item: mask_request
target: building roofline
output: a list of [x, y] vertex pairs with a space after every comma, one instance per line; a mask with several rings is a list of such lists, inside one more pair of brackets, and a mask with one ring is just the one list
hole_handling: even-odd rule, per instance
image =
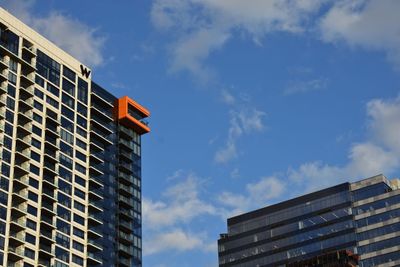
[[246, 213], [229, 218], [228, 219], [228, 226], [232, 225], [255, 218], [261, 216], [281, 210], [295, 205], [300, 203], [309, 201], [323, 197], [329, 194], [332, 194], [347, 190], [350, 190], [350, 182], [346, 182], [341, 184], [310, 193], [303, 195], [281, 202], [268, 206]]

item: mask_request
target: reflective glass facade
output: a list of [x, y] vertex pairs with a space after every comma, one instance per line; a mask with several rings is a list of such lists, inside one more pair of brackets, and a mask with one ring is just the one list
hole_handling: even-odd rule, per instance
[[141, 251], [141, 134], [149, 131], [148, 127], [139, 133], [135, 129], [144, 128], [140, 121], [149, 115], [147, 110], [137, 104], [135, 127], [119, 120], [119, 99], [92, 81], [86, 67], [0, 8], [0, 219], [0, 266], [86, 266], [142, 266]]
[[400, 191], [397, 186], [397, 180], [390, 182], [383, 176], [377, 176], [354, 183], [346, 183], [326, 189], [245, 214], [228, 219], [228, 234], [222, 234], [218, 242], [219, 254], [219, 266], [285, 266], [309, 260], [336, 251], [344, 251], [358, 255], [359, 266], [375, 266], [386, 262], [399, 260], [395, 251], [399, 254], [400, 218]]

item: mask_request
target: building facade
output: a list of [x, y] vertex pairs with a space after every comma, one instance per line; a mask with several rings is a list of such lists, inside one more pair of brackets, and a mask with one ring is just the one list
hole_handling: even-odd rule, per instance
[[[382, 174], [354, 183], [345, 183], [302, 196], [228, 219], [228, 233], [222, 234], [218, 242], [219, 266], [224, 267], [233, 266], [237, 267], [286, 266], [355, 266], [355, 261], [360, 267], [381, 266], [400, 266], [400, 197], [399, 180], [388, 181]], [[328, 255], [339, 255], [341, 252], [342, 258], [337, 257], [337, 265], [329, 265], [333, 262], [317, 265], [309, 262], [320, 262]], [[338, 263], [345, 260], [347, 265], [341, 265]], [[348, 255], [346, 259], [344, 252]]]
[[144, 119], [150, 115], [149, 111], [128, 97], [117, 98], [92, 80], [91, 70], [0, 7], [0, 232], [0, 266], [55, 266], [59, 267], [74, 266], [141, 266], [141, 135], [151, 131]]

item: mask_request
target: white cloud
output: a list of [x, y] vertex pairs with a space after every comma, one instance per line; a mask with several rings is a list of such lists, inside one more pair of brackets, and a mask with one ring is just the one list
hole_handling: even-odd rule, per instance
[[105, 41], [105, 37], [101, 36], [95, 28], [90, 27], [76, 19], [70, 17], [56, 11], [51, 11], [46, 17], [37, 17], [33, 15], [32, 7], [36, 1], [13, 1], [7, 0], [2, 2], [2, 5], [13, 14], [22, 20], [31, 27], [35, 29], [40, 33], [64, 50], [68, 52], [79, 60], [90, 66], [96, 66], [101, 65], [104, 61], [102, 50]]
[[399, 144], [400, 120], [400, 97], [393, 100], [385, 100], [379, 99], [370, 101], [367, 105], [367, 113], [369, 121], [368, 133], [368, 138], [363, 142], [354, 144], [349, 148], [348, 157], [348, 162], [341, 166], [335, 166], [318, 162], [310, 162], [302, 164], [298, 169], [289, 169], [288, 174], [289, 179], [295, 182], [300, 192], [313, 190], [346, 181], [369, 177], [381, 173], [389, 175], [400, 169], [400, 148]]
[[400, 2], [396, 0], [340, 0], [336, 1], [328, 0], [250, 0], [246, 1], [238, 0], [155, 0], [152, 6], [151, 19], [156, 28], [167, 33], [172, 36], [174, 40], [170, 46], [171, 62], [171, 71], [178, 71], [186, 70], [207, 81], [213, 73], [206, 65], [207, 58], [214, 52], [222, 48], [232, 37], [237, 36], [251, 40], [258, 46], [262, 46], [263, 41], [271, 32], [284, 32], [294, 34], [301, 34], [306, 33], [329, 43], [345, 42], [351, 46], [386, 52], [389, 59], [400, 67], [400, 25], [397, 20], [400, 12]]
[[220, 194], [218, 200], [225, 208], [223, 215], [225, 217], [233, 216], [250, 210], [268, 205], [270, 201], [280, 198], [286, 189], [285, 184], [282, 180], [277, 177], [272, 176], [270, 177], [262, 177], [257, 181], [253, 183], [248, 183], [245, 188], [246, 188], [245, 192], [239, 194], [225, 191]]
[[351, 46], [355, 47], [359, 46], [368, 49], [383, 51], [387, 53], [388, 59], [400, 67], [400, 34], [399, 36], [400, 26], [398, 16], [400, 12], [400, 2], [396, 0], [372, 0], [368, 1], [364, 0], [342, 0], [336, 2], [333, 6], [321, 20], [320, 25], [320, 30], [323, 40], [329, 42], [336, 42], [343, 41]]
[[249, 107], [248, 99], [244, 100], [242, 96], [240, 99], [240, 104], [232, 94], [225, 90], [222, 90], [222, 100], [231, 107], [230, 112], [230, 117], [228, 133], [227, 138], [223, 147], [219, 148], [216, 152], [214, 156], [214, 161], [217, 163], [226, 163], [238, 157], [237, 144], [238, 139], [245, 134], [251, 134], [255, 132], [261, 132], [266, 128], [263, 119], [266, 115], [266, 113], [257, 109], [253, 107]]
[[268, 33], [276, 31], [282, 31], [294, 33], [302, 32], [307, 21], [307, 15], [316, 12], [323, 1], [313, 0], [305, 0], [299, 1], [287, 0], [283, 1], [277, 0], [266, 1], [262, 0], [251, 0], [247, 1], [237, 0], [155, 0], [151, 12], [151, 18], [154, 26], [163, 31], [172, 32], [176, 40], [171, 48], [172, 61], [171, 66], [171, 71], [187, 70], [204, 80], [210, 79], [210, 70], [204, 64], [205, 59], [213, 52], [221, 48], [236, 31], [248, 36], [257, 45], [261, 45], [261, 39]]
[[325, 90], [328, 84], [328, 79], [324, 78], [316, 78], [318, 79], [314, 79], [303, 81], [291, 81], [287, 87], [284, 91], [284, 95], [291, 95], [295, 94], [304, 93], [315, 91]]
[[151, 237], [151, 242], [147, 242], [145, 246], [143, 251], [145, 256], [167, 251], [176, 251], [181, 252], [198, 249], [206, 251], [210, 251], [210, 248], [215, 248], [204, 241], [201, 236], [192, 233], [188, 233], [180, 229], [173, 229], [173, 230], [157, 234]]
[[163, 195], [163, 201], [154, 201], [144, 198], [142, 203], [143, 207], [143, 220], [146, 227], [153, 229], [160, 229], [168, 226], [172, 226], [178, 223], [187, 223], [199, 216], [207, 214], [215, 214], [216, 210], [214, 206], [200, 199], [199, 194], [202, 184], [202, 179], [193, 173], [186, 174], [182, 171], [178, 173], [178, 175], [185, 176], [184, 181], [176, 183], [175, 185], [168, 188]]

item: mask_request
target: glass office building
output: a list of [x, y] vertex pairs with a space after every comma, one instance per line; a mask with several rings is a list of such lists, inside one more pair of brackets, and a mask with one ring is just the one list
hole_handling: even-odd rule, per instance
[[228, 219], [228, 233], [221, 234], [218, 244], [219, 266], [223, 267], [234, 266], [240, 267], [269, 266], [311, 266], [306, 264], [310, 260], [322, 258], [327, 255], [334, 255], [345, 252], [356, 260], [358, 265], [362, 267], [377, 266], [400, 266], [400, 197], [399, 180], [388, 181], [382, 174], [354, 183], [345, 183], [302, 196]]
[[65, 267], [70, 266], [142, 266], [141, 246], [141, 135], [151, 131], [144, 119], [149, 116], [149, 111], [128, 97], [118, 98], [91, 80], [91, 70], [4, 10], [0, 8], [0, 222], [0, 266], [16, 267], [47, 266]]

